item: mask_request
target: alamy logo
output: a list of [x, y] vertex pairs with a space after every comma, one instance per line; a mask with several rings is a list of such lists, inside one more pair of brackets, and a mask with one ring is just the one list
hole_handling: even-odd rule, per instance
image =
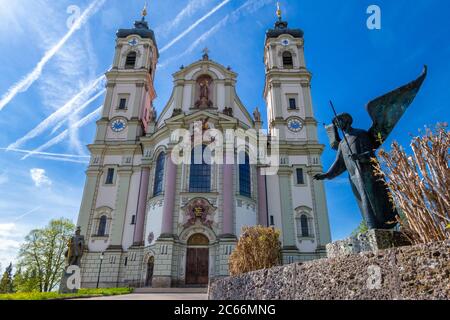
[[370, 265], [367, 270], [369, 276], [367, 280], [367, 288], [370, 290], [378, 290], [382, 288], [382, 282], [381, 269], [379, 266], [375, 265]]
[[75, 265], [72, 265], [67, 268], [66, 272], [67, 274], [71, 274], [67, 279], [67, 288], [70, 290], [77, 290], [81, 288], [81, 274], [80, 267], [79, 267]]
[[70, 15], [66, 21], [66, 25], [68, 29], [71, 29], [78, 19], [80, 18], [81, 14], [81, 8], [76, 5], [69, 5], [66, 11]]
[[371, 15], [367, 18], [367, 28], [370, 30], [380, 30], [381, 28], [381, 8], [377, 5], [370, 5], [367, 9], [367, 14]]

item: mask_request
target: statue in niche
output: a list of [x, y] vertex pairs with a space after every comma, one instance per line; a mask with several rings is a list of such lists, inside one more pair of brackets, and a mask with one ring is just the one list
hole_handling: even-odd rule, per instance
[[208, 76], [202, 76], [197, 80], [199, 91], [199, 100], [195, 103], [195, 107], [198, 108], [207, 108], [212, 107], [212, 102], [210, 99], [210, 86], [212, 82], [212, 79]]

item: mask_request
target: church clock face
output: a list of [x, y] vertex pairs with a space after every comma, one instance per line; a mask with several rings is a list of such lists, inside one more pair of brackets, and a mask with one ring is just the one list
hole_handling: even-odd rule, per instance
[[291, 42], [287, 39], [283, 39], [281, 42], [282, 45], [284, 46], [288, 46], [290, 43]]
[[128, 41], [128, 44], [133, 47], [139, 44], [139, 42], [137, 38], [132, 38], [132, 39]]
[[301, 120], [296, 118], [292, 118], [287, 121], [288, 128], [289, 130], [295, 133], [297, 133], [301, 131], [303, 127], [303, 124]]
[[127, 124], [126, 120], [121, 118], [117, 119], [116, 119], [111, 122], [111, 128], [115, 133], [121, 132], [126, 128]]

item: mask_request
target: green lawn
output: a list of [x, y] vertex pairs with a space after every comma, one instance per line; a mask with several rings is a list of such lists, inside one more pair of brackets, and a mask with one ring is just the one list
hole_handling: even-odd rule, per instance
[[94, 296], [103, 296], [120, 295], [132, 293], [133, 289], [131, 288], [101, 288], [99, 289], [81, 289], [75, 294], [60, 294], [56, 292], [49, 292], [45, 293], [37, 292], [22, 293], [4, 294], [0, 294], [0, 300], [41, 300], [64, 299], [81, 297]]

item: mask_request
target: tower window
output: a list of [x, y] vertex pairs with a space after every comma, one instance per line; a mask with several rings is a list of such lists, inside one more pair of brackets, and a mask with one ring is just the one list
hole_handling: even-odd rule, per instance
[[102, 237], [106, 235], [106, 231], [107, 217], [104, 215], [100, 217], [98, 229], [97, 235]]
[[163, 179], [164, 173], [165, 157], [165, 153], [161, 152], [158, 157], [157, 160], [155, 172], [155, 176], [154, 187], [153, 195], [156, 196], [161, 195], [163, 190]]
[[270, 215], [270, 226], [275, 226], [274, 220], [274, 216], [272, 215]]
[[110, 185], [114, 183], [114, 170], [115, 172], [114, 168], [108, 168], [107, 175], [105, 183], [106, 184]]
[[309, 228], [308, 217], [306, 215], [302, 215], [300, 219], [301, 227], [301, 233], [302, 237], [309, 237], [310, 235]]
[[290, 52], [286, 51], [283, 54], [283, 67], [288, 69], [293, 68], [293, 61], [292, 54]]
[[[205, 145], [201, 146], [198, 146], [192, 149], [191, 158], [190, 172], [189, 191], [192, 192], [210, 192], [211, 186], [211, 166], [205, 162], [203, 154], [206, 147]], [[195, 164], [195, 153], [200, 151], [195, 149], [202, 147], [202, 164]]]
[[297, 184], [300, 185], [304, 185], [305, 183], [304, 174], [304, 170], [301, 168], [297, 168], [296, 171]]
[[244, 162], [243, 164], [239, 164], [239, 189], [240, 195], [247, 197], [251, 197], [251, 179], [250, 168], [249, 157], [247, 153], [246, 152]]
[[131, 52], [127, 55], [125, 65], [125, 69], [134, 69], [136, 64], [136, 58], [137, 56], [135, 51]]
[[119, 109], [121, 110], [125, 110], [127, 105], [127, 99], [125, 98], [121, 98], [119, 102]]
[[136, 224], [136, 215], [132, 215], [131, 224], [134, 225]]
[[289, 109], [291, 110], [295, 110], [297, 109], [297, 105], [296, 100], [295, 98], [289, 98]]

